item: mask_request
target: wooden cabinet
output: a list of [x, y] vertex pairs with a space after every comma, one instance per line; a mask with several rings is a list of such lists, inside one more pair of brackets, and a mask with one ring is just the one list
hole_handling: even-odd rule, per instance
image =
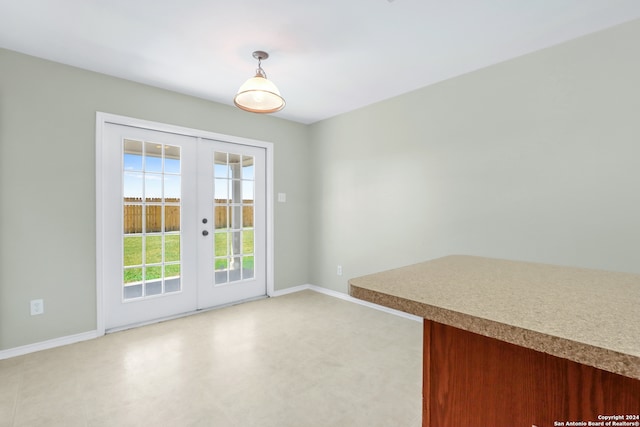
[[472, 426], [477, 427], [560, 426], [569, 421], [600, 422], [599, 415], [640, 415], [640, 381], [504, 342], [425, 319], [424, 324], [423, 394], [423, 427], [451, 427]]

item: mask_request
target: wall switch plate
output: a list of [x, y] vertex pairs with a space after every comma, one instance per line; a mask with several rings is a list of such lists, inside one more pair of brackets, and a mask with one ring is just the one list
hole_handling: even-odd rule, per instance
[[337, 274], [338, 276], [342, 276], [343, 272], [342, 267], [343, 266], [339, 265], [337, 267]]
[[30, 313], [32, 316], [35, 315], [39, 315], [44, 313], [44, 304], [42, 299], [38, 299], [34, 300], [30, 300]]
[[286, 201], [286, 193], [279, 193], [278, 192], [277, 197], [278, 202], [285, 203]]

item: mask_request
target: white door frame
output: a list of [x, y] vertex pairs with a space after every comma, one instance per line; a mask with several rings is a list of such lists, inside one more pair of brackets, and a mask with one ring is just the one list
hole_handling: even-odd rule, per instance
[[109, 123], [183, 135], [199, 138], [206, 138], [231, 143], [264, 148], [266, 156], [266, 272], [266, 291], [268, 296], [272, 296], [274, 292], [274, 259], [273, 176], [273, 162], [274, 148], [273, 143], [178, 126], [100, 112], [96, 112], [96, 296], [97, 330], [98, 336], [105, 334], [105, 312], [104, 305], [105, 301], [104, 268], [103, 261], [104, 251], [103, 222], [105, 218], [103, 202], [104, 185], [106, 174], [102, 164], [106, 146], [103, 140], [105, 126]]

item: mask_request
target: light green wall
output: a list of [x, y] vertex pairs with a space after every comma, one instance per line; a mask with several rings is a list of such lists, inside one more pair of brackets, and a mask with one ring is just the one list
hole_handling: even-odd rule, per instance
[[[481, 255], [640, 273], [640, 57], [638, 50], [640, 21], [636, 21], [427, 87], [311, 126], [312, 186], [311, 282], [346, 293], [348, 278], [456, 253]], [[344, 276], [336, 276], [336, 265], [343, 265]]]
[[[96, 329], [95, 150], [95, 113], [99, 111], [266, 141], [274, 143], [275, 162], [274, 191], [287, 193], [287, 204], [275, 203], [275, 288], [280, 289], [308, 283], [308, 166], [305, 160], [309, 158], [308, 126], [272, 117], [248, 114], [234, 108], [179, 94], [46, 61], [0, 49], [0, 350]], [[45, 315], [29, 316], [29, 300], [42, 297], [45, 302]]]

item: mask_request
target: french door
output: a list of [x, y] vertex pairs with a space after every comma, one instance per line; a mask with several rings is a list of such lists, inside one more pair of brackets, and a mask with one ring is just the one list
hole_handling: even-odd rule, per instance
[[264, 177], [265, 173], [265, 150], [257, 147], [244, 146], [206, 139], [202, 139], [198, 145], [198, 169], [200, 177], [198, 181], [198, 260], [198, 308], [204, 308], [228, 303], [266, 294], [266, 258], [264, 252], [266, 244], [265, 226], [266, 208]]
[[102, 186], [102, 264], [104, 320], [105, 330], [146, 322], [196, 310], [266, 295], [266, 148], [112, 123], [104, 123], [101, 156]]

